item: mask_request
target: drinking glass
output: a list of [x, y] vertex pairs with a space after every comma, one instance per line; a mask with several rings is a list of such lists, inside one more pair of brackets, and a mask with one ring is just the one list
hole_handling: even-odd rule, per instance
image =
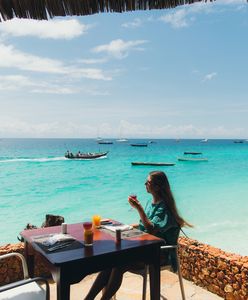
[[101, 224], [101, 217], [98, 215], [94, 215], [92, 219], [93, 221], [94, 227], [96, 228], [100, 228]]
[[135, 198], [133, 199], [137, 200], [137, 194], [133, 193], [132, 192], [129, 196], [132, 198]]
[[[128, 196], [135, 199], [136, 200], [137, 199], [137, 195], [134, 193], [132, 193]], [[132, 205], [129, 209], [129, 211], [133, 211], [134, 207], [133, 209]]]
[[84, 245], [87, 246], [92, 246], [93, 244], [93, 233], [92, 222], [85, 222], [83, 223], [84, 233]]

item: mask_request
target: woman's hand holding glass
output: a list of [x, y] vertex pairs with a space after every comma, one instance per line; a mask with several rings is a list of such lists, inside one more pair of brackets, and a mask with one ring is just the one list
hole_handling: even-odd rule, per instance
[[128, 201], [131, 206], [136, 209], [138, 209], [141, 205], [139, 201], [138, 200], [136, 195], [134, 196], [135, 195], [131, 195], [128, 197]]

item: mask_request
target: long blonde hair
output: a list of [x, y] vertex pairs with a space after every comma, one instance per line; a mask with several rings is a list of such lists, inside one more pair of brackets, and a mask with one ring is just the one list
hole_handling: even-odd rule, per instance
[[164, 172], [160, 171], [154, 171], [149, 173], [150, 178], [151, 182], [151, 186], [154, 187], [154, 192], [158, 198], [164, 201], [166, 205], [167, 206], [174, 217], [179, 226], [182, 227], [186, 226], [187, 227], [193, 227], [193, 226], [182, 218], [179, 214], [176, 205], [175, 200], [171, 191], [170, 185], [166, 175]]

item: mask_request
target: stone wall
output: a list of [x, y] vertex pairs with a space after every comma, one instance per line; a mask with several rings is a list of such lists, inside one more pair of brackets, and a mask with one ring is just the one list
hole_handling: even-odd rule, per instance
[[[20, 259], [16, 257], [10, 257], [10, 258], [2, 260], [0, 260], [0, 286], [5, 284], [8, 283], [23, 279], [22, 265]], [[0, 247], [0, 256], [4, 254], [15, 252], [19, 253], [24, 254], [24, 243], [18, 243], [16, 244], [9, 244]], [[34, 273], [35, 271], [35, 276], [41, 276], [50, 277], [51, 275], [50, 273], [42, 262], [41, 258], [37, 255], [36, 254], [35, 259], [36, 263]]]
[[[179, 253], [183, 277], [193, 282], [197, 285], [201, 286], [227, 300], [248, 300], [248, 256], [242, 256], [231, 253], [228, 253], [222, 250], [199, 242], [191, 239], [181, 237], [179, 243], [180, 244]], [[0, 261], [0, 285], [14, 281], [22, 278], [21, 264], [17, 258], [11, 258], [4, 261]], [[9, 244], [0, 248], [0, 255], [12, 252], [18, 252], [23, 254], [24, 250], [23, 242], [16, 244]], [[35, 276], [50, 276], [50, 273], [48, 272], [39, 256], [35, 257], [36, 262]]]
[[197, 241], [181, 237], [180, 240], [180, 247], [179, 254], [183, 277], [193, 282], [197, 285], [201, 286], [214, 293], [228, 300], [248, 300], [248, 256], [243, 256], [229, 253], [217, 248], [201, 243]]

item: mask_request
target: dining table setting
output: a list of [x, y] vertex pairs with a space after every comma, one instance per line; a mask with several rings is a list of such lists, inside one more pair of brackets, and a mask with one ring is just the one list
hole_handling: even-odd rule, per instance
[[64, 224], [57, 226], [27, 230], [22, 231], [20, 234], [24, 241], [24, 250], [28, 265], [30, 275], [34, 277], [35, 255], [37, 252], [51, 273], [52, 277], [56, 284], [57, 294], [57, 300], [70, 300], [70, 285], [80, 282], [86, 276], [106, 269], [130, 264], [136, 262], [143, 262], [149, 266], [150, 280], [150, 290], [151, 300], [160, 300], [160, 247], [163, 243], [163, 240], [150, 234], [145, 233], [130, 225], [124, 224], [115, 220], [106, 219], [102, 219], [98, 216], [93, 216], [92, 220], [73, 224]]

